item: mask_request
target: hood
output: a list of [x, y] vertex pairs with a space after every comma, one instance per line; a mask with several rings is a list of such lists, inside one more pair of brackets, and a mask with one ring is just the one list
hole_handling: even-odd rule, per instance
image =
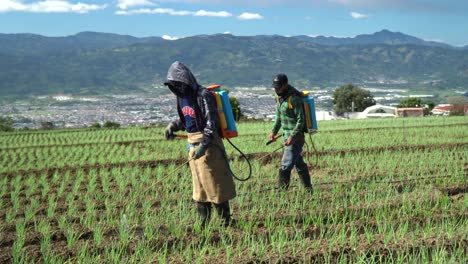
[[176, 81], [181, 82], [185, 84], [190, 87], [193, 91], [197, 91], [199, 87], [200, 86], [192, 73], [187, 66], [186, 66], [182, 63], [178, 61], [175, 61], [170, 67], [167, 74], [167, 78], [166, 82], [172, 81]]

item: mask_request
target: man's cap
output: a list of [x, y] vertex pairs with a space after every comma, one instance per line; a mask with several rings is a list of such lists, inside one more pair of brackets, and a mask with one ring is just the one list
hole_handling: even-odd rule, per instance
[[277, 89], [284, 85], [288, 83], [288, 79], [286, 75], [282, 73], [278, 74], [277, 74], [273, 80], [272, 87], [276, 89]]

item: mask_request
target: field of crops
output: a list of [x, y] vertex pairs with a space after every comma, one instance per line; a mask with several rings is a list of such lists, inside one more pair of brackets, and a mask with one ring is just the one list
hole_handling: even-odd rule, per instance
[[[182, 138], [169, 142], [163, 139], [164, 128], [129, 128], [113, 130], [65, 130], [0, 133], [0, 263], [27, 262], [61, 263], [67, 261], [85, 263], [165, 262], [170, 263], [303, 263], [370, 262], [467, 263], [468, 233], [468, 117], [448, 117], [444, 118], [415, 118], [378, 120], [328, 121], [319, 122], [320, 132], [312, 136], [315, 149], [308, 139], [305, 156], [309, 164], [314, 188], [313, 195], [302, 189], [297, 174], [293, 171], [291, 188], [285, 193], [275, 189], [281, 156], [281, 143], [265, 145], [272, 123], [264, 122], [238, 124], [240, 136], [232, 140], [251, 160], [252, 178], [244, 182], [236, 181], [238, 196], [231, 204], [237, 226], [224, 228], [215, 213], [208, 228], [202, 230], [196, 224], [196, 209], [191, 197], [191, 177], [187, 162], [187, 144]], [[229, 144], [225, 142], [232, 169], [239, 177], [247, 177], [248, 165]]]

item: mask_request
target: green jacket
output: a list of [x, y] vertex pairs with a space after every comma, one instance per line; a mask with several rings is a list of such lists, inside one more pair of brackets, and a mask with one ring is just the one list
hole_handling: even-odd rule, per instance
[[276, 115], [274, 125], [272, 131], [275, 136], [281, 127], [283, 131], [283, 139], [285, 140], [290, 137], [294, 140], [298, 137], [303, 137], [304, 134], [303, 129], [305, 125], [305, 118], [303, 108], [303, 100], [300, 96], [296, 94], [296, 90], [290, 85], [283, 96], [277, 98]]

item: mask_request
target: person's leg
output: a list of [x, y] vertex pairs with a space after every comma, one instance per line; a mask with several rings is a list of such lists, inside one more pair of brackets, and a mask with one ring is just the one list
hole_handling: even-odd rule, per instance
[[302, 151], [305, 143], [305, 139], [303, 136], [297, 138], [292, 145], [285, 146], [284, 151], [282, 162], [282, 167], [280, 170], [280, 186], [286, 189], [289, 185], [292, 167], [293, 168], [295, 165], [297, 170], [300, 177], [301, 181], [307, 188], [311, 187], [310, 178], [307, 165], [304, 161], [302, 155]]
[[196, 202], [197, 206], [197, 210], [201, 221], [201, 226], [204, 227], [209, 223], [211, 215], [211, 203], [209, 202]]
[[224, 202], [219, 204], [214, 203], [214, 205], [216, 209], [218, 214], [221, 218], [223, 222], [226, 227], [235, 224], [235, 220], [231, 217], [229, 201]]
[[278, 187], [281, 189], [287, 190], [289, 186], [290, 183], [291, 171], [294, 166], [294, 161], [293, 146], [291, 145], [289, 146], [285, 146], [281, 163], [281, 167], [279, 170], [279, 174]]
[[[296, 165], [296, 169], [298, 173], [300, 179], [304, 187], [309, 190], [312, 191], [313, 187], [312, 188], [311, 180], [307, 164], [301, 164], [301, 163], [298, 165]], [[302, 157], [301, 158], [302, 160]]]
[[302, 154], [304, 143], [305, 145], [305, 139], [301, 140], [297, 140], [295, 143], [294, 141], [293, 151], [293, 155], [295, 158], [295, 166], [302, 184], [307, 189], [311, 191], [312, 191], [312, 187], [311, 182], [308, 166], [304, 161]]

